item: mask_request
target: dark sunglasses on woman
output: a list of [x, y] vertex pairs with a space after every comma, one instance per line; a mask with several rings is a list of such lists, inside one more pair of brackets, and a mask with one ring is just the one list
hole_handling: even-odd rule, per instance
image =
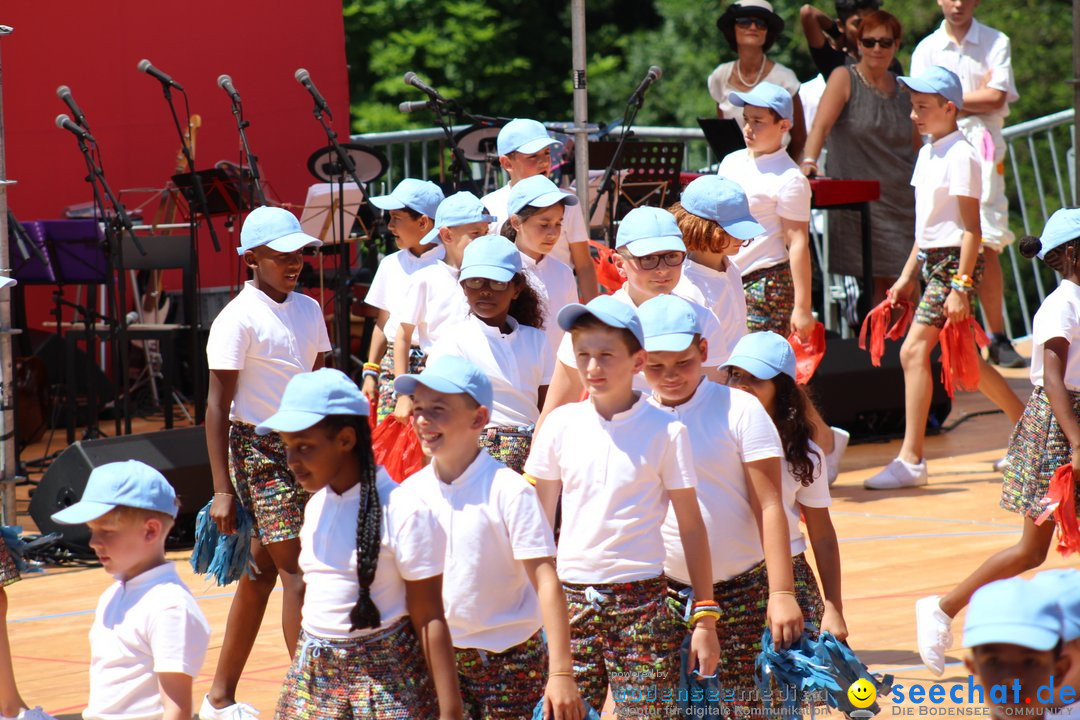
[[871, 49], [879, 45], [883, 49], [889, 49], [896, 43], [894, 38], [865, 38], [860, 38], [859, 42], [864, 48]]
[[748, 29], [752, 27], [756, 27], [763, 30], [767, 29], [767, 21], [763, 18], [752, 16], [745, 16], [743, 17], [739, 17], [734, 20], [736, 26], [744, 29]]

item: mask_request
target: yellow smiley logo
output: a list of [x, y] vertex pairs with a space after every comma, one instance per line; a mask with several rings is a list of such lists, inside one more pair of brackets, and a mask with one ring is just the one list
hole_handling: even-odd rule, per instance
[[849, 700], [854, 707], [862, 709], [867, 708], [875, 702], [876, 698], [876, 691], [872, 683], [865, 679], [860, 678], [849, 687], [847, 692]]

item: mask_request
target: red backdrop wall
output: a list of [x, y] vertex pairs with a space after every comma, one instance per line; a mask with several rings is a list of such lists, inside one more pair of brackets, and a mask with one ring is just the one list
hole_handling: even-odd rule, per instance
[[[348, 88], [341, 0], [189, 0], [179, 3], [138, 0], [98, 0], [92, 3], [7, 3], [0, 21], [16, 29], [1, 41], [7, 177], [18, 182], [9, 192], [9, 205], [20, 220], [60, 218], [66, 206], [93, 199], [75, 138], [54, 126], [56, 114], [70, 112], [54, 93], [58, 85], [69, 85], [100, 145], [107, 179], [129, 209], [151, 200], [173, 173], [179, 142], [158, 80], [137, 71], [136, 64], [145, 57], [185, 87], [192, 112], [203, 117], [196, 144], [196, 166], [202, 170], [222, 159], [240, 161], [239, 138], [228, 97], [215, 83], [220, 73], [230, 73], [243, 101], [250, 142], [272, 200], [302, 205], [311, 178], [306, 168], [306, 157], [325, 144], [325, 135], [312, 115], [312, 99], [292, 77], [298, 67], [305, 67], [331, 107], [340, 138], [348, 136]], [[200, 281], [203, 288], [234, 284], [242, 272], [234, 249], [239, 235], [230, 236], [220, 221], [216, 223], [223, 251], [215, 253], [205, 228], [199, 233]], [[31, 327], [48, 318], [50, 288], [27, 288], [28, 314]], [[156, 203], [150, 202], [145, 209], [148, 219]]]

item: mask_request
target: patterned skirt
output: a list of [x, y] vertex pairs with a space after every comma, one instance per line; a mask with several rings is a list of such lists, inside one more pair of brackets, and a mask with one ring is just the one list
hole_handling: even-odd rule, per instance
[[[943, 305], [951, 290], [951, 277], [959, 271], [960, 248], [939, 248], [919, 252], [923, 264], [922, 271], [925, 288], [916, 310], [915, 322], [943, 329], [946, 319]], [[984, 264], [984, 256], [980, 253], [977, 257], [973, 278], [975, 289], [980, 285]]]
[[[388, 342], [387, 348], [381, 360], [378, 381], [377, 421], [381, 422], [385, 417], [393, 413], [396, 403], [394, 393], [394, 373], [393, 342]], [[422, 371], [426, 362], [426, 355], [417, 347], [411, 347], [409, 355], [409, 373], [414, 374]]]
[[9, 585], [21, 579], [21, 576], [14, 556], [4, 540], [0, 537], [0, 588]]
[[790, 333], [790, 321], [794, 306], [794, 285], [789, 262], [785, 262], [778, 265], [758, 270], [746, 275], [742, 278], [747, 308], [747, 327], [749, 332], [772, 331], [787, 337]]
[[479, 649], [455, 649], [459, 680], [466, 717], [505, 720], [530, 717], [536, 704], [544, 695], [548, 659], [547, 646], [540, 630], [531, 638], [500, 653], [486, 651]]
[[275, 714], [275, 720], [427, 720], [438, 716], [437, 696], [410, 620], [406, 617], [387, 629], [365, 637], [333, 640], [317, 638], [302, 632], [296, 654], [284, 683]]
[[524, 427], [510, 426], [488, 427], [482, 432], [479, 438], [480, 447], [486, 449], [492, 457], [502, 462], [515, 472], [524, 473], [524, 465], [530, 451], [533, 432], [533, 426]]
[[[1010, 439], [1003, 479], [1001, 507], [1029, 518], [1036, 519], [1046, 509], [1038, 503], [1047, 493], [1051, 478], [1058, 467], [1071, 461], [1071, 448], [1053, 414], [1050, 403], [1043, 387], [1036, 387], [1031, 395], [1021, 419], [1017, 424]], [[1080, 419], [1080, 392], [1070, 392], [1074, 413]], [[1080, 485], [1077, 485], [1077, 498], [1080, 502]]]
[[299, 486], [287, 464], [284, 444], [276, 432], [261, 436], [256, 434], [254, 426], [239, 422], [231, 422], [229, 430], [228, 460], [231, 479], [240, 503], [252, 515], [257, 535], [263, 546], [299, 537], [308, 493]]

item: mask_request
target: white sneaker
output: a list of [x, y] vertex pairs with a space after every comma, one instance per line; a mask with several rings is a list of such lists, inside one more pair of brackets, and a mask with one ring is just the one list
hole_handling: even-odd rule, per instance
[[831, 486], [836, 482], [840, 469], [840, 462], [845, 452], [850, 440], [850, 433], [842, 429], [835, 427], [831, 427], [834, 441], [834, 446], [833, 451], [828, 454], [825, 459], [828, 478], [828, 485]]
[[940, 607], [940, 597], [935, 595], [922, 598], [916, 602], [915, 607], [918, 650], [921, 658], [931, 672], [936, 676], [941, 676], [944, 672], [945, 653], [952, 644], [951, 619]]
[[1006, 456], [994, 462], [993, 466], [994, 472], [1003, 472], [1008, 466], [1008, 457]]
[[258, 710], [248, 703], [236, 703], [220, 709], [216, 708], [210, 703], [208, 695], [204, 695], [204, 699], [200, 707], [198, 715], [199, 720], [255, 720], [260, 714]]
[[18, 716], [18, 720], [58, 720], [54, 716], [44, 711], [40, 705], [33, 708], [28, 708], [21, 710]]
[[921, 486], [928, 484], [928, 474], [925, 460], [917, 464], [911, 464], [897, 458], [892, 461], [880, 472], [864, 481], [864, 488], [882, 490]]

